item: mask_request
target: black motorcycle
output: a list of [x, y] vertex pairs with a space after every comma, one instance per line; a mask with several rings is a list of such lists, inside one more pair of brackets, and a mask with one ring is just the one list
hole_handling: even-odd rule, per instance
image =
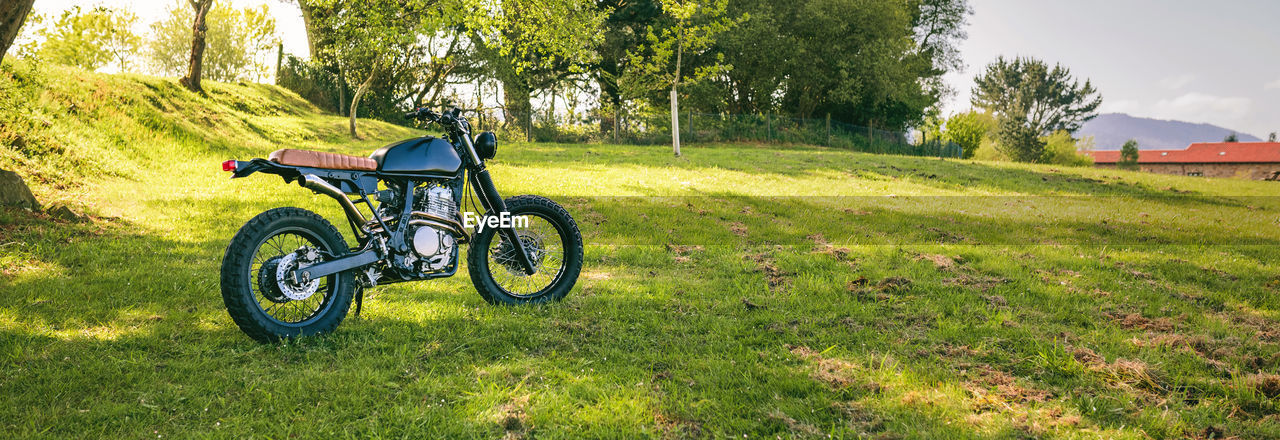
[[[338, 229], [320, 215], [300, 208], [277, 208], [261, 213], [243, 225], [227, 247], [221, 270], [221, 289], [225, 305], [236, 324], [252, 338], [265, 343], [334, 331], [355, 301], [359, 313], [365, 289], [384, 284], [449, 277], [457, 273], [461, 244], [467, 244], [468, 269], [474, 286], [484, 299], [493, 304], [527, 304], [560, 300], [569, 293], [578, 278], [583, 260], [583, 240], [575, 221], [565, 209], [545, 197], [526, 195], [501, 198], [483, 161], [494, 158], [498, 139], [491, 131], [478, 134], [473, 141], [470, 124], [457, 108], [438, 113], [422, 108], [405, 115], [413, 120], [439, 124], [445, 131], [445, 139], [428, 136], [402, 141], [380, 148], [368, 158], [321, 152], [287, 149], [275, 151], [266, 159], [223, 162], [223, 169], [238, 178], [261, 172], [278, 176], [336, 200], [343, 209], [357, 245], [349, 247]], [[477, 198], [486, 214], [464, 211], [464, 200], [474, 209]], [[371, 214], [367, 218], [360, 205]]]

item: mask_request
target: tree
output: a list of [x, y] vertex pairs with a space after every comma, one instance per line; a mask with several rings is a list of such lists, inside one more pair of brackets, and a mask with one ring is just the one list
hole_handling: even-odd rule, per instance
[[971, 111], [954, 115], [945, 122], [944, 138], [961, 146], [963, 150], [963, 159], [972, 159], [985, 138], [995, 130], [997, 124], [994, 118], [988, 114], [975, 111]]
[[1016, 115], [1001, 118], [996, 134], [998, 144], [997, 148], [1006, 156], [1015, 161], [1022, 162], [1038, 162], [1044, 154], [1045, 142], [1040, 139], [1040, 133], [1030, 126], [1024, 116]]
[[11, 0], [0, 3], [0, 62], [2, 62], [5, 54], [13, 43], [26, 19], [31, 10], [34, 0]]
[[1117, 167], [1123, 169], [1135, 170], [1138, 169], [1139, 151], [1139, 145], [1137, 141], [1131, 139], [1124, 144], [1121, 150], [1120, 159], [1117, 163]]
[[1004, 121], [1014, 118], [1024, 121], [1028, 129], [1041, 137], [1063, 130], [1073, 133], [1084, 123], [1096, 117], [1102, 99], [1088, 80], [1081, 84], [1072, 77], [1068, 69], [1058, 64], [1051, 68], [1039, 59], [1018, 57], [1010, 61], [1001, 56], [975, 79], [976, 85], [973, 90], [972, 105], [991, 112]]
[[531, 126], [533, 112], [531, 98], [533, 92], [546, 89], [585, 74], [589, 66], [595, 63], [596, 53], [592, 50], [601, 39], [604, 14], [602, 10], [583, 0], [469, 0], [476, 4], [468, 6], [472, 14], [464, 20], [471, 42], [475, 45], [476, 61], [489, 75], [502, 83], [504, 112], [508, 121], [516, 121], [522, 128]]
[[[259, 81], [270, 75], [273, 62], [267, 60], [273, 56], [279, 39], [276, 33], [276, 24], [265, 5], [237, 10], [223, 2], [211, 6], [206, 19], [207, 30], [206, 44], [203, 57], [202, 77], [210, 80], [227, 82], [248, 80]], [[194, 12], [184, 3], [176, 3], [170, 7], [165, 18], [152, 24], [148, 52], [153, 72], [163, 75], [176, 76], [186, 73], [191, 40], [191, 24], [194, 18]]]
[[1092, 157], [1079, 153], [1093, 148], [1093, 137], [1087, 137], [1083, 139], [1076, 139], [1067, 131], [1058, 131], [1048, 136], [1042, 137], [1041, 141], [1045, 144], [1044, 150], [1038, 162], [1043, 163], [1070, 166], [1089, 166], [1093, 164]]
[[670, 24], [656, 31], [650, 28], [643, 54], [636, 54], [631, 57], [634, 78], [639, 79], [632, 87], [643, 84], [651, 86], [662, 84], [670, 86], [671, 123], [674, 155], [680, 156], [678, 94], [679, 86], [683, 83], [694, 82], [732, 68], [719, 62], [694, 69], [686, 69], [682, 62], [685, 54], [705, 51], [711, 47], [716, 37], [734, 25], [736, 21], [725, 17], [728, 0], [699, 1], [695, 0], [669, 0], [662, 3], [663, 14]]
[[[734, 0], [729, 3], [726, 16], [746, 18], [720, 36], [708, 53], [685, 58], [690, 66], [725, 64], [734, 68], [693, 86], [682, 100], [709, 112], [760, 113], [777, 111], [797, 117], [826, 117], [857, 125], [896, 130], [918, 127], [930, 108], [935, 106], [945, 90], [942, 75], [960, 65], [953, 48], [964, 37], [963, 26], [969, 9], [965, 0], [798, 0], [783, 2], [767, 0]], [[649, 98], [655, 103], [661, 96]]]
[[84, 12], [79, 6], [73, 6], [47, 27], [37, 30], [36, 35], [43, 40], [36, 52], [37, 56], [50, 62], [75, 66], [90, 70], [96, 70], [114, 62], [122, 71], [129, 69], [129, 62], [141, 43], [141, 39], [130, 30], [138, 17], [126, 10], [97, 7]]
[[1233, 132], [1234, 133], [1231, 133], [1225, 137], [1223, 142], [1228, 143], [1238, 143], [1238, 134]]
[[[405, 57], [423, 32], [423, 25], [428, 22], [424, 17], [439, 17], [435, 14], [458, 13], [453, 9], [445, 10], [448, 4], [435, 8], [437, 2], [433, 0], [316, 0], [315, 6], [322, 7], [330, 13], [322, 17], [313, 17], [319, 27], [331, 31], [331, 44], [324, 48], [325, 54], [338, 62], [340, 72], [349, 84], [359, 84], [351, 97], [349, 115], [349, 130], [352, 138], [359, 138], [357, 130], [357, 119], [359, 104], [378, 78], [388, 76], [404, 63]], [[429, 21], [436, 24], [442, 21]]]
[[200, 84], [203, 65], [203, 56], [206, 46], [206, 34], [207, 30], [206, 17], [214, 0], [189, 0], [190, 4], [194, 10], [194, 15], [192, 29], [192, 40], [188, 73], [179, 82], [193, 92], [204, 92]]

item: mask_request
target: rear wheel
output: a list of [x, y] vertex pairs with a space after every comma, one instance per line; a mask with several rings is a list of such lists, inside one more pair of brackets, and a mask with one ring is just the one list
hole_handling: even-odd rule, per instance
[[231, 241], [224, 256], [221, 273], [221, 288], [224, 301], [230, 315], [239, 328], [252, 338], [264, 343], [332, 332], [346, 316], [352, 300], [354, 284], [350, 273], [340, 273], [313, 280], [293, 280], [290, 274], [296, 269], [320, 263], [345, 254], [347, 250], [345, 242], [335, 227], [317, 214], [298, 208], [276, 208], [258, 215], [243, 226]]
[[550, 199], [538, 196], [524, 195], [506, 199], [507, 210], [514, 217], [524, 216], [529, 224], [515, 228], [537, 271], [531, 275], [525, 273], [516, 259], [515, 246], [504, 238], [497, 228], [487, 228], [474, 236], [468, 250], [468, 265], [471, 278], [477, 290], [486, 301], [497, 304], [524, 304], [557, 301], [566, 296], [575, 284], [581, 270], [583, 258], [583, 243], [580, 231], [570, 214]]

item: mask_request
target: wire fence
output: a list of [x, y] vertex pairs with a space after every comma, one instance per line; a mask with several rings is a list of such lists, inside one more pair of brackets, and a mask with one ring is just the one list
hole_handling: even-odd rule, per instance
[[[733, 142], [748, 142], [817, 145], [868, 153], [955, 158], [963, 157], [963, 149], [956, 143], [933, 139], [915, 139], [902, 132], [881, 130], [845, 123], [831, 119], [798, 118], [769, 114], [731, 114], [681, 113], [679, 123], [681, 144]], [[481, 129], [499, 132], [505, 138], [541, 142], [580, 143], [585, 142], [600, 142], [637, 145], [668, 145], [672, 143], [671, 119], [668, 113], [615, 114], [611, 119], [594, 116], [570, 117], [552, 117], [546, 113], [536, 112], [528, 117], [509, 111], [480, 112], [475, 121]]]

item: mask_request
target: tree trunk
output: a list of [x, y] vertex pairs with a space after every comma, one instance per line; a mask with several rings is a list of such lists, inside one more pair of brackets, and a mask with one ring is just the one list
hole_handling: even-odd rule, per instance
[[179, 82], [193, 92], [202, 92], [201, 82], [202, 62], [203, 54], [206, 47], [206, 35], [207, 27], [205, 19], [212, 5], [213, 0], [189, 0], [195, 11], [195, 17], [193, 25], [193, 33], [192, 48], [188, 75]]
[[502, 79], [503, 86], [504, 104], [509, 117], [509, 121], [517, 123], [522, 130], [527, 130], [531, 128], [532, 122], [531, 90], [524, 82], [519, 79]]
[[317, 44], [318, 32], [315, 28], [314, 17], [315, 10], [308, 0], [297, 0], [304, 23], [307, 39], [310, 59], [318, 62], [319, 58], [317, 51]]
[[0, 3], [0, 61], [2, 61], [5, 54], [16, 38], [24, 22], [32, 7], [34, 0], [11, 0]]
[[349, 126], [350, 130], [350, 134], [353, 139], [359, 139], [356, 126], [357, 118], [357, 111], [358, 105], [361, 99], [371, 86], [374, 79], [376, 78], [378, 68], [374, 66], [366, 80], [358, 87], [353, 96], [350, 107]]

